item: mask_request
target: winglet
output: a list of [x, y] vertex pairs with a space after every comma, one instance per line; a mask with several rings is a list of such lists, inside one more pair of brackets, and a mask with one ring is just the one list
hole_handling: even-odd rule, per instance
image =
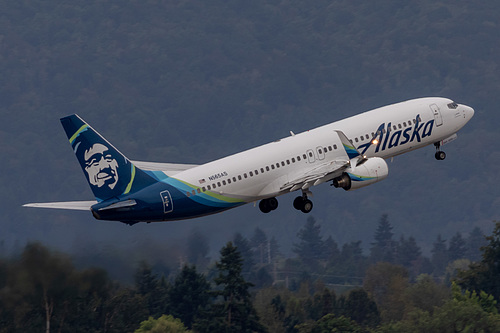
[[337, 133], [340, 139], [344, 149], [348, 157], [351, 161], [355, 159], [356, 159], [356, 166], [363, 164], [367, 159], [366, 157], [362, 155], [359, 151], [343, 132], [339, 130], [334, 131]]

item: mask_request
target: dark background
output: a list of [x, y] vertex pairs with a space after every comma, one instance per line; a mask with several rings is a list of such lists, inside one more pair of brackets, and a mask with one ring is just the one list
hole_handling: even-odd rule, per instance
[[477, 113], [455, 141], [443, 149], [449, 155], [445, 161], [435, 161], [432, 146], [394, 158], [389, 164], [389, 178], [378, 184], [350, 193], [324, 185], [313, 188], [315, 208], [311, 213], [322, 227], [322, 232], [340, 243], [359, 239], [367, 250], [381, 214], [387, 213], [396, 235], [414, 236], [427, 255], [438, 233], [447, 239], [457, 232], [468, 234], [476, 225], [488, 234], [499, 215], [500, 193], [498, 188], [500, 153], [495, 144], [499, 141], [500, 41], [498, 22], [500, 2], [428, 1], [401, 3], [390, 1], [317, 1], [310, 3], [295, 1], [93, 1], [73, 2], [47, 1], [0, 1], [0, 233], [1, 251], [8, 254], [19, 251], [27, 241], [37, 240], [49, 246], [84, 258], [83, 263], [106, 263], [109, 269], [118, 260], [134, 265], [143, 258], [160, 262], [172, 259], [185, 244], [186, 237], [195, 230], [207, 236], [213, 254], [237, 231], [248, 237], [257, 226], [278, 240], [284, 253], [288, 252], [307, 216], [291, 208], [295, 193], [279, 197], [280, 209], [266, 216], [251, 204], [222, 214], [182, 222], [139, 224], [130, 227], [120, 223], [94, 220], [91, 213], [21, 208], [26, 202], [92, 200], [92, 195], [58, 119], [76, 112], [131, 159], [179, 163], [203, 163], [289, 135], [290, 129], [296, 133], [387, 104], [424, 96], [443, 96], [473, 107]]

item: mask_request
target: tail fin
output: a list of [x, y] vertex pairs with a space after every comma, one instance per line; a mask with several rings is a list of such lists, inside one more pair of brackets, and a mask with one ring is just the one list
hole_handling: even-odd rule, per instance
[[155, 180], [144, 172], [133, 165], [127, 158], [90, 126], [77, 115], [72, 115], [60, 119], [75, 154], [79, 162], [96, 199], [101, 201], [135, 192], [155, 182]]

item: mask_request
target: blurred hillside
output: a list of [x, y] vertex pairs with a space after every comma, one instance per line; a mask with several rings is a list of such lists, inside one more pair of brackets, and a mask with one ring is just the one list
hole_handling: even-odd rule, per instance
[[251, 206], [213, 216], [182, 222], [128, 226], [118, 223], [97, 221], [88, 213], [22, 209], [23, 202], [85, 200], [93, 198], [59, 123], [59, 118], [76, 112], [131, 159], [186, 163], [202, 163], [283, 137], [292, 130], [296, 133], [380, 106], [422, 96], [444, 96], [476, 108], [475, 118], [459, 133], [459, 139], [443, 149], [449, 154], [445, 161], [435, 161], [433, 146], [393, 159], [388, 179], [379, 184], [349, 194], [325, 185], [313, 189], [315, 207], [312, 213], [325, 232], [340, 243], [361, 239], [368, 248], [379, 217], [387, 212], [397, 234], [413, 235], [427, 252], [439, 232], [446, 238], [458, 231], [467, 234], [477, 225], [486, 233], [491, 230], [492, 220], [499, 218], [500, 192], [498, 188], [500, 152], [492, 143], [500, 140], [498, 107], [500, 95], [500, 38], [498, 23], [500, 2], [426, 1], [411, 3], [344, 1], [286, 2], [276, 1], [89, 1], [81, 2], [37, 1], [1, 1], [0, 28], [0, 135], [1, 237], [7, 250], [21, 246], [28, 240], [36, 240], [74, 252], [96, 251], [105, 256], [115, 248], [131, 248], [143, 256], [161, 255], [159, 249], [174, 250], [194, 228], [209, 236], [212, 252], [237, 231], [247, 235], [257, 226], [278, 239], [285, 253], [307, 217], [291, 208], [293, 195], [280, 197], [280, 209], [268, 216]]

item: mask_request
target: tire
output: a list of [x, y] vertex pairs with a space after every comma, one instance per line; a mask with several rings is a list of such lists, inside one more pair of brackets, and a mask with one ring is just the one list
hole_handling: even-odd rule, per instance
[[269, 213], [271, 210], [271, 208], [270, 208], [267, 200], [266, 199], [259, 201], [259, 209], [264, 213]]
[[302, 208], [304, 200], [302, 196], [299, 196], [295, 198], [293, 202], [293, 207], [297, 210], [302, 210]]
[[272, 211], [277, 209], [278, 207], [278, 200], [274, 197], [267, 199], [267, 205], [271, 210]]
[[303, 204], [301, 210], [304, 213], [308, 213], [312, 210], [313, 206], [313, 204], [311, 200], [305, 199], [303, 202]]

